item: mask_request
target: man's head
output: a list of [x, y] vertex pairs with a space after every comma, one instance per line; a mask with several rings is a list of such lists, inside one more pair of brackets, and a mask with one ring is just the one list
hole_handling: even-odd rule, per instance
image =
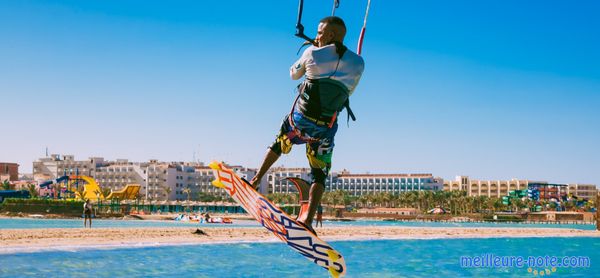
[[325, 46], [335, 42], [343, 43], [344, 38], [346, 33], [346, 27], [344, 22], [341, 18], [334, 16], [329, 16], [320, 20], [316, 37], [316, 41], [319, 47]]

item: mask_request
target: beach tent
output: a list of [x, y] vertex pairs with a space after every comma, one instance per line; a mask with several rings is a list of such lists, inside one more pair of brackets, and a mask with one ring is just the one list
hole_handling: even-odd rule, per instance
[[444, 209], [440, 207], [437, 207], [432, 209], [427, 212], [429, 214], [443, 214], [448, 213]]

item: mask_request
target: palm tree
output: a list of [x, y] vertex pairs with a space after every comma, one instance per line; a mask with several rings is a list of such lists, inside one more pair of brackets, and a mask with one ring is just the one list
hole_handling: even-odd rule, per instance
[[409, 201], [409, 197], [407, 193], [407, 192], [403, 191], [404, 192], [400, 192], [398, 196], [398, 206], [401, 207], [409, 207], [408, 203], [411, 201]]
[[112, 193], [112, 189], [110, 187], [106, 186], [101, 188], [101, 192], [104, 197], [105, 198], [106, 198]]
[[165, 198], [166, 196], [165, 200], [169, 200], [170, 193], [172, 192], [172, 188], [168, 186], [163, 186], [161, 187], [166, 194], [166, 195]]
[[500, 198], [493, 198], [494, 202], [493, 204], [494, 210], [495, 211], [501, 211], [505, 206]]
[[84, 200], [85, 196], [85, 190], [84, 186], [80, 186], [76, 188], [76, 192], [75, 190], [77, 197], [78, 195], [80, 199]]
[[487, 198], [485, 203], [484, 205], [486, 209], [486, 210], [491, 211], [495, 211], [495, 205], [496, 201], [495, 198]]
[[361, 207], [365, 207], [368, 203], [368, 195], [362, 195], [357, 198], [357, 202], [359, 203]]
[[35, 185], [35, 184], [28, 183], [26, 189], [27, 187], [27, 191], [28, 190], [31, 197], [34, 198], [39, 196], [39, 193]]
[[521, 210], [521, 209], [524, 205], [523, 201], [519, 198], [513, 198], [511, 201], [511, 210], [515, 212], [517, 212]]
[[343, 202], [339, 196], [340, 190], [335, 190], [337, 191], [331, 192], [330, 191], [330, 195], [329, 193], [331, 200], [330, 198], [330, 202], [334, 208], [338, 204]]
[[405, 193], [406, 195], [406, 197], [407, 207], [416, 208], [417, 208], [418, 211], [420, 211], [420, 208], [417, 203], [418, 199], [418, 193], [415, 191], [409, 191]]
[[199, 192], [198, 195], [198, 199], [202, 202], [211, 202], [215, 200], [214, 195], [208, 194], [204, 192]]
[[478, 197], [477, 198], [477, 211], [475, 211], [479, 213], [482, 212], [484, 206], [487, 201], [488, 197], [486, 196], [480, 196]]
[[350, 204], [351, 200], [351, 198], [349, 192], [344, 190], [337, 190], [336, 193], [337, 203], [343, 205], [344, 207]]
[[271, 193], [266, 196], [272, 203], [279, 204], [283, 204], [284, 202], [284, 194], [280, 193]]
[[183, 189], [183, 194], [184, 192], [187, 196], [187, 200], [189, 203], [190, 199], [191, 189], [190, 187], [187, 187]]
[[383, 192], [381, 195], [380, 199], [382, 202], [384, 207], [390, 207], [391, 195], [391, 194], [387, 192]]
[[12, 188], [10, 188], [11, 186], [10, 182], [8, 180], [4, 180], [2, 183], [2, 189], [5, 190], [9, 190]]

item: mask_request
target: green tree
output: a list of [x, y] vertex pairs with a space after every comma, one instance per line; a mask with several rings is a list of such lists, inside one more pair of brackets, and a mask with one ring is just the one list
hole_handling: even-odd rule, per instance
[[82, 199], [83, 200], [84, 200], [85, 190], [84, 186], [80, 186], [75, 189], [76, 195]]
[[37, 189], [35, 184], [28, 183], [26, 188], [29, 192], [30, 196], [33, 198], [35, 198], [39, 196], [39, 191]]
[[167, 194], [163, 197], [165, 197], [165, 200], [169, 200], [170, 194], [172, 192], [172, 188], [168, 186], [161, 186], [162, 190]]
[[188, 202], [190, 201], [191, 189], [190, 187], [187, 187], [183, 189], [183, 194], [184, 192], [187, 196], [187, 200]]
[[362, 207], [366, 207], [369, 201], [368, 199], [368, 195], [360, 195], [357, 199], [357, 201], [361, 208]]
[[4, 180], [2, 183], [2, 189], [5, 190], [9, 190], [11, 189], [11, 185], [9, 181], [8, 180]]
[[343, 204], [344, 200], [344, 194], [342, 190], [335, 190], [337, 191], [329, 192], [329, 194], [330, 202], [328, 203], [332, 204], [333, 207], [337, 206], [339, 204]]
[[199, 201], [204, 202], [213, 202], [215, 199], [214, 195], [205, 193], [206, 192], [200, 192], [199, 191], [198, 196]]
[[101, 187], [101, 191], [102, 195], [106, 198], [112, 193], [112, 189], [110, 187], [106, 186], [105, 187]]
[[493, 206], [495, 212], [501, 211], [505, 209], [507, 207], [501, 202], [503, 201], [499, 198], [493, 198], [494, 201]]
[[515, 198], [511, 199], [511, 210], [515, 212], [519, 212], [524, 206], [524, 202], [519, 198]]

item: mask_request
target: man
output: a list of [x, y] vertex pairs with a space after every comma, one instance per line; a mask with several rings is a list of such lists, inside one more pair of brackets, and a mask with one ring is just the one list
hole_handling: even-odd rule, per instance
[[343, 42], [346, 32], [346, 28], [342, 19], [334, 16], [322, 18], [319, 24], [317, 36], [315, 40], [316, 45], [306, 49], [300, 59], [291, 66], [290, 75], [293, 81], [305, 76], [303, 83], [298, 86], [299, 94], [294, 103], [291, 112], [284, 119], [278, 135], [275, 141], [269, 148], [262, 165], [257, 174], [251, 181], [252, 187], [257, 188], [263, 176], [282, 154], [290, 153], [293, 144], [306, 144], [306, 153], [311, 169], [312, 180], [309, 197], [309, 209], [305, 219], [297, 219], [312, 232], [312, 222], [324, 191], [324, 185], [331, 166], [331, 161], [335, 135], [338, 127], [337, 122], [338, 113], [347, 105], [349, 97], [353, 92], [359, 81], [364, 69], [364, 62], [362, 58], [344, 46]]
[[87, 222], [89, 219], [89, 228], [91, 228], [92, 222], [92, 208], [93, 210], [92, 204], [91, 204], [89, 199], [86, 199], [86, 200], [83, 206], [84, 210], [84, 227], [87, 227]]

